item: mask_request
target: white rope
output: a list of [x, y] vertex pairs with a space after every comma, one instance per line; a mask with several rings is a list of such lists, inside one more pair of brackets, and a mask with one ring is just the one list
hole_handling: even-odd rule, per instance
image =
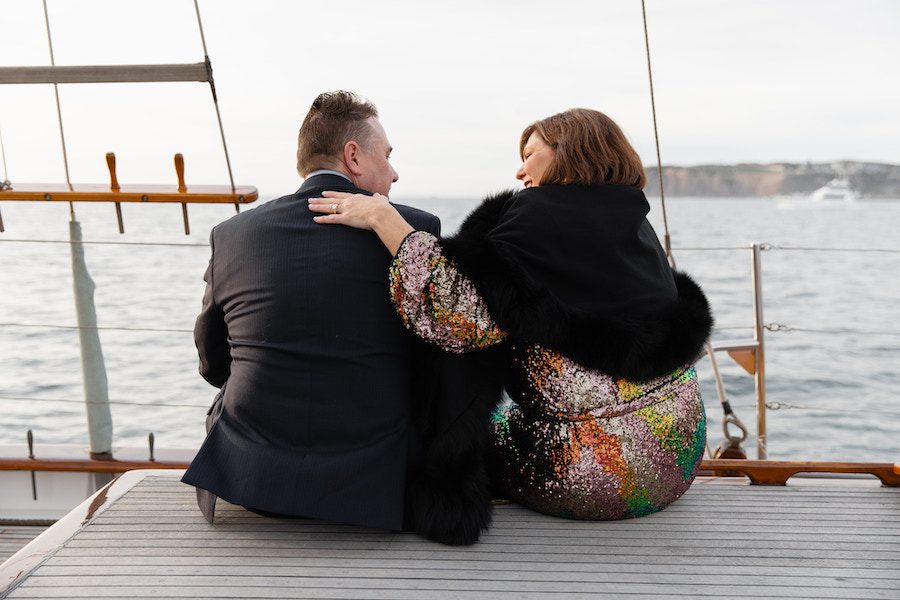
[[197, 0], [194, 0], [195, 9], [197, 17], [199, 29], [204, 56], [208, 57], [208, 53], [205, 38], [199, 7]]
[[[68, 162], [66, 145], [61, 110], [59, 93], [57, 84], [53, 84], [55, 96], [58, 120], [64, 163], [65, 175], [67, 184], [70, 190], [72, 189]], [[52, 39], [47, 4], [46, 0], [42, 0], [50, 57], [51, 66], [55, 66], [55, 58], [52, 43]], [[69, 202], [71, 221], [75, 220], [74, 206], [72, 202]]]
[[668, 224], [665, 200], [662, 165], [655, 102], [655, 97], [652, 72], [646, 9], [645, 0], [641, 0], [646, 54], [651, 104], [652, 114], [658, 170], [659, 189], [663, 220], [664, 230], [664, 245], [666, 254], [673, 269], [676, 268], [676, 263], [672, 252], [671, 241]]

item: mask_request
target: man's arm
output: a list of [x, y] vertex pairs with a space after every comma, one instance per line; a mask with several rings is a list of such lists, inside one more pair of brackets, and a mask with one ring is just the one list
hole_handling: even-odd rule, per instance
[[220, 388], [224, 385], [230, 374], [231, 355], [228, 340], [228, 333], [223, 311], [216, 303], [214, 297], [214, 279], [213, 275], [214, 255], [214, 229], [210, 236], [211, 256], [209, 264], [204, 276], [206, 284], [201, 311], [197, 318], [194, 329], [194, 337], [200, 360], [199, 371], [202, 377], [213, 386]]

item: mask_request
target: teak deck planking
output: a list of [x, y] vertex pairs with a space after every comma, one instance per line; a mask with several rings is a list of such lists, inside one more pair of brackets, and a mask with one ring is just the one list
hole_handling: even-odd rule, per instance
[[197, 510], [193, 489], [178, 482], [181, 471], [138, 471], [124, 475], [106, 493], [106, 501], [87, 502], [0, 568], [0, 591], [6, 588], [15, 572], [25, 570], [7, 592], [9, 598], [225, 598], [524, 599], [757, 597], [761, 598], [900, 598], [900, 489], [880, 487], [877, 481], [854, 479], [792, 480], [787, 487], [751, 486], [744, 480], [700, 477], [684, 497], [662, 512], [637, 519], [609, 522], [580, 522], [545, 516], [514, 505], [496, 506], [494, 526], [472, 547], [449, 547], [429, 542], [409, 533], [393, 533], [309, 520], [267, 519], [220, 501], [216, 524], [208, 525]]

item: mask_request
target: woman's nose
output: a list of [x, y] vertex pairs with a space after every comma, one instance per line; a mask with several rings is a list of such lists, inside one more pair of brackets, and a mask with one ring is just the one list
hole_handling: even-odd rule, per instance
[[521, 180], [523, 180], [525, 176], [524, 165], [520, 167], [516, 173], [516, 179]]

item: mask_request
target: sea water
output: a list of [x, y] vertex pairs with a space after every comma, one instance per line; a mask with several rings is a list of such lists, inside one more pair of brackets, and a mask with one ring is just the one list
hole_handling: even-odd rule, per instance
[[[765, 332], [767, 401], [779, 408], [767, 411], [768, 453], [772, 459], [900, 461], [900, 321], [898, 315], [900, 244], [895, 234], [900, 221], [900, 201], [861, 201], [849, 206], [820, 206], [799, 200], [712, 198], [669, 198], [668, 219], [678, 268], [692, 275], [708, 294], [717, 321], [713, 341], [751, 339], [753, 330], [750, 247], [755, 241], [776, 246], [762, 253], [764, 322], [787, 325], [788, 331]], [[100, 336], [107, 368], [116, 447], [145, 445], [148, 432], [155, 433], [157, 446], [195, 448], [202, 442], [205, 413], [215, 391], [197, 374], [197, 355], [190, 332], [205, 288], [202, 277], [209, 258], [208, 237], [211, 227], [235, 213], [232, 206], [190, 206], [191, 235], [184, 235], [179, 205], [123, 205], [126, 234], [118, 234], [113, 206], [80, 203], [75, 206], [85, 240], [128, 244], [89, 244], [84, 248], [96, 291]], [[75, 324], [69, 245], [37, 240], [68, 240], [68, 204], [7, 202], [0, 205], [7, 231], [0, 235], [0, 443], [25, 444], [25, 431], [32, 428], [37, 442], [87, 444], [77, 330], [63, 328]], [[751, 432], [745, 446], [752, 457], [756, 456], [754, 379], [721, 352], [718, 358], [728, 398]], [[454, 232], [477, 199], [396, 199], [440, 215], [445, 233]], [[710, 446], [722, 441], [721, 411], [708, 358], [698, 364], [709, 421]], [[661, 237], [663, 230], [659, 199], [651, 199], [651, 221]]]

